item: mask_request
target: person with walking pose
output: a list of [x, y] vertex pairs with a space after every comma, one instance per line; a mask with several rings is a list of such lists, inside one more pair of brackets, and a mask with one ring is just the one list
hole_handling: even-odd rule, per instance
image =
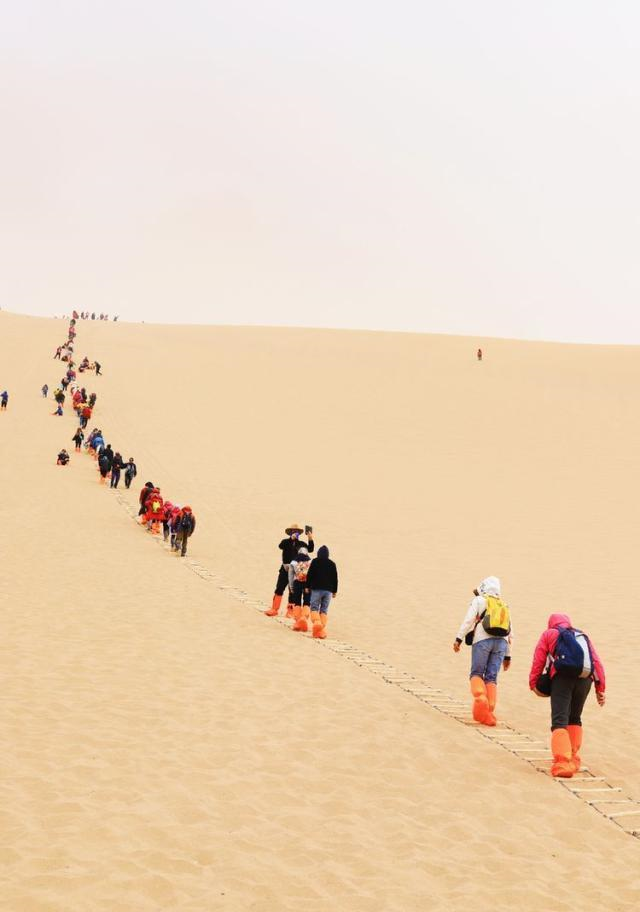
[[501, 583], [497, 577], [491, 576], [483, 580], [474, 595], [453, 645], [454, 652], [458, 652], [463, 641], [472, 646], [470, 677], [470, 689], [473, 697], [472, 714], [475, 721], [488, 726], [496, 726], [495, 710], [497, 699], [497, 679], [501, 667], [508, 671], [511, 660], [511, 621], [509, 607], [501, 600]]
[[[282, 561], [280, 566], [271, 608], [264, 613], [268, 616], [274, 616], [278, 615], [284, 591], [289, 585], [289, 566], [301, 547], [306, 547], [309, 554], [313, 553], [315, 547], [311, 526], [306, 526], [307, 544], [299, 539], [305, 530], [297, 524], [293, 524], [284, 531], [288, 537], [283, 539], [278, 546], [282, 554]], [[286, 617], [293, 617], [293, 604], [289, 603]]]
[[581, 763], [580, 752], [583, 737], [582, 712], [593, 683], [598, 704], [604, 707], [606, 682], [604, 667], [590, 638], [581, 630], [574, 628], [568, 615], [557, 613], [549, 617], [546, 630], [542, 633], [535, 648], [529, 676], [529, 688], [539, 696], [550, 697], [551, 721], [551, 751], [553, 756], [552, 777], [570, 778], [580, 770]]

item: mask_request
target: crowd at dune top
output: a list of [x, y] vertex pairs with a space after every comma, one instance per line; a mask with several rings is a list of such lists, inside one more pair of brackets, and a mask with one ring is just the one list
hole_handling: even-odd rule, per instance
[[[567, 614], [553, 613], [537, 642], [529, 674], [529, 689], [536, 695], [550, 698], [552, 777], [570, 778], [581, 769], [582, 712], [593, 685], [599, 706], [605, 703], [605, 669], [592, 641], [585, 632], [573, 626]], [[290, 524], [278, 546], [281, 556], [272, 604], [265, 614], [271, 618], [279, 615], [285, 593], [287, 597], [285, 616], [293, 621], [292, 630], [303, 634], [311, 630], [313, 638], [326, 639], [329, 608], [338, 594], [338, 571], [326, 545], [319, 548], [316, 557], [312, 527]], [[454, 652], [459, 652], [463, 643], [471, 646], [470, 684], [473, 720], [480, 725], [496, 726], [499, 670], [511, 668], [513, 632], [510, 606], [502, 599], [500, 579], [489, 575], [478, 586], [453, 643]], [[54, 357], [67, 363], [67, 371], [54, 395], [59, 416], [68, 394], [79, 423], [72, 439], [77, 453], [83, 450], [97, 461], [99, 483], [116, 490], [123, 472], [127, 490], [137, 475], [137, 467], [132, 456], [126, 462], [119, 451], [113, 449], [97, 426], [84, 436], [90, 418], [98, 398], [79, 385], [73, 355], [78, 315], [76, 311], [69, 323], [68, 339], [57, 349]], [[139, 522], [151, 536], [162, 536], [173, 552], [185, 557], [189, 540], [196, 528], [196, 518], [190, 506], [181, 506], [164, 499], [160, 487], [149, 480], [139, 492]], [[85, 357], [79, 366], [78, 373], [92, 371], [101, 376], [100, 364]], [[57, 463], [65, 467], [71, 460], [65, 448], [58, 453]], [[8, 392], [0, 394], [1, 409], [7, 410]], [[42, 396], [48, 397], [48, 384], [42, 386]], [[477, 350], [477, 360], [482, 361], [482, 349]], [[83, 312], [81, 319], [90, 318]]]

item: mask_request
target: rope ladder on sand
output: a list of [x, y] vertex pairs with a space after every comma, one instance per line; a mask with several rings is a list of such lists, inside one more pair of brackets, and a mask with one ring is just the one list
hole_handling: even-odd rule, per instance
[[[532, 766], [541, 773], [549, 774], [549, 765], [553, 759], [547, 745], [503, 721], [498, 722], [495, 728], [481, 725], [470, 718], [470, 699], [461, 700], [432, 685], [418, 679], [414, 675], [404, 672], [345, 642], [334, 639], [314, 639], [314, 643], [339, 655], [384, 681], [426, 704], [431, 708], [476, 731], [483, 738]], [[613, 785], [603, 776], [593, 775], [588, 766], [581, 766], [580, 775], [572, 778], [555, 780], [559, 785], [631, 836], [640, 838], [640, 800], [623, 795], [623, 788]], [[265, 601], [253, 599], [243, 590], [227, 584], [216, 572], [188, 557], [181, 564], [205, 581], [213, 583], [218, 590], [262, 613], [269, 607]], [[117, 491], [115, 497], [133, 519], [137, 520], [137, 510]], [[284, 616], [269, 619], [270, 624], [275, 621], [285, 628], [291, 629]], [[154, 536], [152, 540], [161, 545], [165, 544], [161, 536]]]

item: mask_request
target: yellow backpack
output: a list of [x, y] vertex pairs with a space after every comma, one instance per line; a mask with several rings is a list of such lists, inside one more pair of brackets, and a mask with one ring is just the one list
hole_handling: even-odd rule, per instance
[[491, 595], [485, 595], [486, 605], [486, 609], [482, 616], [482, 625], [485, 631], [493, 636], [503, 637], [509, 635], [511, 628], [510, 613], [508, 605], [499, 597]]

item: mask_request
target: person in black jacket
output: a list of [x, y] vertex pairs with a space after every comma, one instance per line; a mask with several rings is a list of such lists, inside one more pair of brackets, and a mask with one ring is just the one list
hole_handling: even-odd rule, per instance
[[111, 478], [110, 487], [117, 489], [120, 478], [121, 470], [125, 467], [120, 453], [116, 452], [113, 458], [111, 468]]
[[[279, 571], [271, 608], [264, 613], [268, 616], [274, 616], [278, 614], [283, 594], [289, 583], [289, 566], [301, 547], [305, 546], [309, 554], [314, 551], [314, 543], [311, 528], [307, 526], [307, 544], [299, 538], [304, 531], [300, 525], [293, 524], [284, 531], [288, 537], [280, 541], [279, 548], [282, 552], [282, 561]], [[287, 617], [293, 617], [293, 604], [289, 603], [287, 610]]]
[[329, 549], [325, 546], [321, 546], [318, 551], [318, 556], [311, 562], [307, 575], [306, 588], [311, 594], [310, 606], [313, 636], [322, 639], [326, 638], [327, 614], [331, 600], [337, 596], [338, 586], [338, 576], [336, 564], [329, 557]]
[[180, 556], [184, 557], [186, 555], [188, 538], [195, 532], [196, 524], [196, 518], [189, 506], [182, 507], [181, 515], [176, 524], [177, 533], [176, 534], [176, 545], [175, 550], [180, 552]]
[[128, 490], [130, 486], [132, 481], [136, 477], [137, 473], [137, 467], [132, 456], [131, 456], [125, 466], [125, 485]]

